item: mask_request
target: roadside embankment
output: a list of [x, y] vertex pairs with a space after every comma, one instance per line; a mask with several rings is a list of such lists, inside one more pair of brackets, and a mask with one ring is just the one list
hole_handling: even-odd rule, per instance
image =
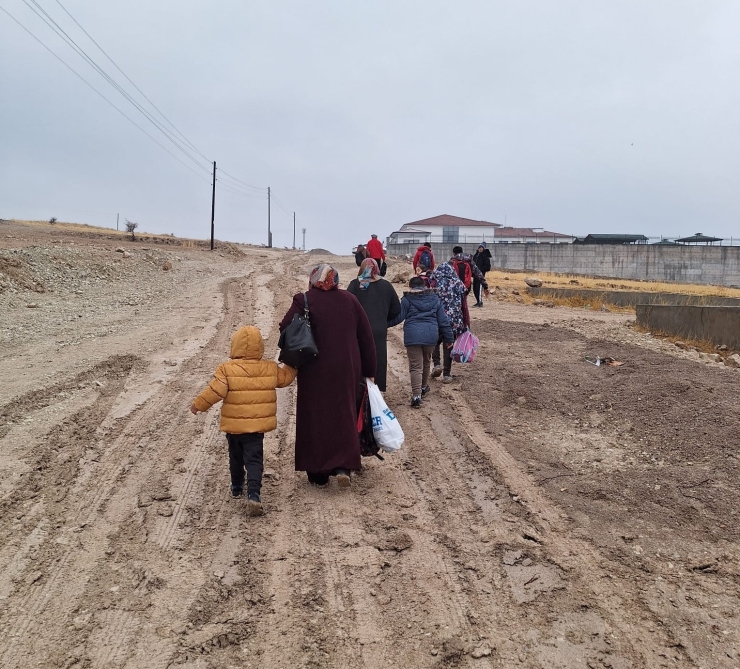
[[528, 287], [528, 291], [532, 297], [539, 298], [568, 300], [573, 299], [579, 299], [590, 303], [599, 302], [624, 307], [642, 304], [649, 304], [693, 306], [717, 306], [740, 307], [740, 298], [725, 297], [710, 295], [645, 291], [630, 291], [596, 290], [577, 288]]
[[709, 341], [717, 345], [724, 345], [731, 349], [740, 349], [740, 306], [688, 306], [645, 304], [636, 306], [636, 322], [638, 326], [663, 333], [698, 340]]

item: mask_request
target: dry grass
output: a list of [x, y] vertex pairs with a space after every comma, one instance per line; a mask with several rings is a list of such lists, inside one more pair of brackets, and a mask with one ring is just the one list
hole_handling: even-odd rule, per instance
[[[34, 228], [44, 233], [57, 232], [68, 233], [73, 235], [98, 236], [113, 239], [120, 238], [122, 242], [131, 240], [131, 232], [86, 224], [56, 221], [53, 225], [47, 221], [37, 221], [13, 219], [9, 223]], [[197, 248], [209, 243], [208, 240], [198, 240], [175, 237], [175, 235], [150, 233], [142, 230], [136, 230], [136, 241], [160, 241], [181, 246], [187, 248]]]
[[538, 276], [543, 282], [543, 286], [569, 288], [580, 288], [598, 290], [608, 290], [637, 291], [663, 293], [677, 293], [707, 296], [731, 297], [740, 298], [740, 289], [709, 285], [687, 284], [640, 281], [616, 279], [603, 279], [571, 275], [563, 275], [537, 272], [525, 273], [494, 270], [487, 274], [487, 279], [489, 283], [526, 290], [524, 276]]
[[[124, 240], [130, 238], [130, 234], [124, 230], [117, 230], [110, 228], [85, 224], [66, 222], [58, 222], [51, 224], [47, 221], [37, 221], [13, 219], [11, 222], [17, 225], [21, 225], [38, 228], [47, 231], [53, 230], [74, 233], [84, 233], [97, 234], [109, 236], [119, 236]], [[150, 238], [171, 239], [172, 235], [149, 233], [142, 231], [137, 231], [137, 235], [145, 235]]]

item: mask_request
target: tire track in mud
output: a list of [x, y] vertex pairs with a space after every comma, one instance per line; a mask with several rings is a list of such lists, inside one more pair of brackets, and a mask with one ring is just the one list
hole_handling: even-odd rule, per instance
[[[166, 487], [164, 512], [147, 513], [143, 521], [149, 538], [137, 556], [159, 575], [175, 573], [177, 583], [168, 584], [169, 597], [152, 598], [152, 609], [134, 623], [139, 630], [135, 647], [129, 650], [128, 662], [135, 662], [135, 658], [158, 658], [157, 664], [168, 665], [172, 656], [185, 665], [191, 654], [198, 656], [215, 649], [228, 648], [245, 635], [242, 626], [213, 622], [225, 600], [227, 605], [234, 590], [230, 582], [242, 543], [240, 526], [244, 524], [244, 501], [232, 499], [228, 491], [228, 473], [225, 445], [215, 442], [223, 440], [219, 429], [218, 412], [215, 408], [206, 418], [201, 434], [192, 439], [192, 447], [179, 457], [181, 476], [175, 475]], [[224, 309], [225, 318], [218, 330], [217, 342], [209, 344], [208, 373], [227, 355], [231, 336], [237, 324], [253, 322], [264, 330], [271, 327], [274, 317], [270, 285], [274, 280], [273, 273], [258, 273], [251, 275], [246, 293], [238, 295], [239, 305], [227, 300]], [[160, 457], [159, 470], [167, 462], [176, 463], [178, 454], [175, 449]], [[184, 557], [186, 551], [198, 550], [197, 559], [177, 562], [176, 557]], [[187, 389], [191, 397], [206, 379], [202, 379]], [[172, 610], [172, 592], [177, 591], [177, 613]], [[176, 638], [174, 628], [179, 629], [182, 636]], [[156, 622], [166, 621], [164, 628]]]
[[[172, 412], [171, 406], [182, 406], [184, 391], [171, 384], [160, 391], [145, 405], [137, 409], [128, 417], [118, 420], [111, 432], [120, 436], [111, 441], [110, 434], [99, 436], [103, 453], [95, 453], [93, 463], [99, 465], [77, 474], [74, 492], [79, 503], [71, 516], [57, 513], [56, 518], [65, 518], [60, 530], [51, 535], [47, 542], [61, 546], [67, 543], [69, 548], [53, 551], [46, 563], [34, 566], [50, 573], [39, 586], [30, 585], [20, 602], [13, 602], [15, 615], [4, 625], [11, 640], [3, 654], [5, 660], [20, 662], [24, 660], [23, 653], [15, 652], [12, 658], [7, 655], [12, 651], [19, 651], [18, 642], [33, 634], [32, 630], [43, 624], [50, 636], [65, 623], [96, 565], [106, 562], [103, 551], [116, 527], [131, 513], [132, 499], [116, 500], [116, 491], [126, 487], [127, 474], [144, 453], [152, 454], [144, 448], [158, 450], [169, 448], [175, 439], [178, 424], [184, 423], [185, 410]], [[119, 619], [114, 626], [112, 644], [128, 634]], [[55, 624], [45, 619], [44, 610], [51, 601], [55, 606]], [[159, 443], [149, 437], [158, 430], [167, 432], [169, 427], [170, 436]], [[222, 327], [217, 338], [222, 341], [211, 344], [214, 348], [231, 336], [227, 328]], [[84, 535], [78, 538], [72, 533], [89, 526]], [[85, 560], [80, 560], [80, 550], [87, 548]], [[160, 416], [170, 414], [170, 419], [163, 424]], [[196, 361], [183, 366], [185, 370], [200, 363]], [[41, 652], [52, 653], [52, 648], [45, 648]], [[24, 647], [27, 654], [38, 654]], [[106, 512], [105, 506], [112, 506], [113, 510]], [[231, 292], [226, 288], [227, 299]], [[189, 384], [190, 394], [194, 385]]]
[[[547, 666], [572, 666], [580, 662], [611, 662], [614, 667], [642, 665], [641, 655], [623, 639], [607, 638], [607, 627], [601, 620], [611, 621], [610, 612], [602, 612], [595, 618], [599, 624], [592, 640], [560, 647], [555, 641], [557, 625], [570, 634], [577, 632], [584, 611], [598, 611], [602, 600], [595, 598], [573, 577], [571, 563], [552, 557], [548, 543], [542, 545], [537, 515], [514, 501], [506, 479], [482, 448], [464, 432], [474, 413], [456, 394], [435, 381], [421, 411], [410, 410], [402, 400], [397, 412], [403, 425], [407, 427], [407, 446], [413, 448], [408, 440], [418, 438], [420, 422], [423, 434], [433, 433], [436, 452], [419, 452], [411, 478], [412, 484], [436, 498], [431, 503], [435, 516], [429, 523], [440, 525], [442, 544], [448, 551], [448, 561], [455, 581], [461, 583], [469, 602], [467, 612], [476, 633], [496, 651], [494, 655], [507, 666], [526, 664], [537, 658]], [[389, 365], [403, 386], [408, 386], [408, 375], [400, 355], [400, 339], [396, 335]], [[556, 611], [561, 623], [552, 623]], [[528, 624], [519, 623], [524, 613]], [[553, 643], [557, 650], [549, 652]]]
[[[279, 519], [271, 518], [275, 539], [265, 560], [274, 564], [267, 588], [273, 609], [259, 620], [254, 637], [261, 640], [262, 667], [318, 666], [381, 666], [403, 656], [411, 666], [430, 666], [440, 661], [459, 661], [463, 654], [455, 639], [461, 632], [473, 643], [478, 641], [466, 613], [471, 608], [466, 594], [456, 583], [460, 573], [452, 559], [440, 557], [435, 538], [411, 528], [413, 550], [405, 546], [407, 524], [400, 516], [419, 502], [426, 508], [415, 511], [426, 520], [435, 518], [428, 494], [415, 487], [406, 478], [403, 459], [393, 455], [385, 463], [369, 466], [364, 475], [354, 478], [352, 490], [316, 489], [307, 483], [303, 474], [295, 475], [289, 460], [282, 468], [281, 494], [289, 506]], [[415, 623], [423, 630], [409, 630], [409, 605], [420, 602], [427, 603], [422, 622], [417, 615]], [[294, 441], [294, 423], [290, 420], [285, 448], [292, 452]], [[440, 575], [433, 583], [415, 576], [431, 570]], [[489, 666], [486, 658], [477, 659], [476, 666]], [[389, 611], [391, 602], [400, 607], [396, 614]]]
[[[686, 657], [671, 639], [657, 631], [661, 625], [640, 602], [634, 592], [627, 597], [622, 583], [612, 579], [612, 570], [607, 568], [598, 552], [585, 542], [569, 537], [558, 509], [544, 500], [541, 493], [509, 454], [480, 425], [475, 414], [453, 385], [444, 387], [436, 381], [426, 403], [432, 409], [427, 414], [438, 439], [460, 456], [451, 464], [462, 473], [455, 490], [465, 490], [478, 507], [477, 514], [489, 523], [497, 523], [483, 540], [492, 543], [494, 558], [499, 566], [499, 573], [489, 573], [485, 581], [504, 583], [514, 596], [514, 603], [501, 596], [497, 602], [488, 601], [488, 608], [521, 609], [526, 606], [529, 617], [539, 609], [540, 619], [530, 621], [539, 640], [534, 643], [505, 620], [513, 616], [489, 618], [488, 624], [509, 632], [498, 639], [499, 649], [507, 648], [507, 662], [516, 663], [525, 659], [507, 639], [520, 638], [520, 647], [546, 665], [566, 666], [579, 661], [610, 661], [612, 666], [675, 666], [676, 660], [689, 667]], [[583, 636], [583, 629], [593, 628], [598, 643], [574, 644], [548, 641], [548, 636], [557, 636], [557, 632]], [[522, 598], [530, 579], [523, 582], [516, 570], [523, 570], [521, 552], [533, 564], [531, 581], [551, 586]], [[495, 482], [496, 494], [482, 490], [481, 472]], [[558, 579], [547, 579], [533, 568], [543, 563], [548, 572], [557, 571]], [[481, 545], [471, 524], [468, 548]], [[466, 512], [455, 521], [456, 527], [464, 526], [474, 514]], [[402, 382], [408, 383], [405, 372], [399, 364], [393, 370]], [[486, 593], [478, 591], [477, 597], [486, 605]], [[559, 613], [558, 621], [552, 623], [553, 609]], [[397, 336], [395, 349], [400, 351], [400, 342]], [[412, 412], [399, 410], [401, 417]], [[480, 564], [481, 553], [473, 558]], [[608, 633], [609, 628], [620, 633]]]
[[[142, 469], [133, 492], [144, 512], [139, 518], [137, 509], [130, 510], [127, 522], [144, 530], [143, 539], [129, 557], [144, 565], [156, 581], [168, 586], [168, 595], [174, 592], [179, 600], [180, 616], [169, 615], [172, 602], [170, 597], [159, 598], [149, 593], [147, 611], [127, 618], [127, 625], [118, 626], [105, 637], [124, 649], [119, 652], [121, 663], [145, 660], [165, 667], [176, 648], [171, 628], [185, 623], [188, 604], [207, 579], [199, 560], [191, 561], [186, 565], [178, 564], [174, 556], [182, 550], [195, 529], [190, 521], [192, 510], [210, 506], [204, 499], [204, 490], [214, 466], [214, 458], [221, 450], [215, 443], [220, 434], [217, 411], [213, 411], [202, 419], [202, 429], [189, 415], [187, 408], [191, 399], [209, 378], [196, 370], [208, 368], [207, 375], [228, 353], [228, 346], [235, 327], [246, 319], [241, 304], [250, 305], [241, 292], [246, 285], [243, 281], [231, 279], [224, 284], [223, 317], [214, 336], [207, 346], [208, 354], [190, 359], [171, 385], [178, 389], [172, 403], [180, 408], [177, 419], [166, 425], [159, 424], [156, 432], [167, 434], [152, 468]], [[135, 637], [136, 643], [123, 646], [122, 639]], [[87, 596], [94, 601], [101, 595], [93, 589]], [[164, 638], [157, 624], [169, 625]], [[96, 648], [94, 643], [89, 646], [89, 654], [94, 655]], [[189, 449], [183, 453], [183, 444], [189, 444]]]

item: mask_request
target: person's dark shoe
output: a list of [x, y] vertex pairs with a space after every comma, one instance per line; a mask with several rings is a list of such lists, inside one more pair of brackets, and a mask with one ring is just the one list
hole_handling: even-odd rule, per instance
[[427, 384], [421, 388], [421, 396], [422, 398], [426, 396], [429, 393], [431, 389], [429, 385]]
[[442, 375], [443, 370], [442, 366], [437, 364], [436, 366], [435, 364], [431, 373], [432, 378], [437, 378]]
[[231, 493], [233, 497], [239, 497], [242, 495], [243, 491], [243, 486], [237, 486], [232, 484], [231, 487]]
[[265, 513], [261, 502], [259, 493], [254, 492], [248, 494], [247, 512], [248, 516], [252, 517], [261, 516]]
[[329, 479], [328, 475], [324, 474], [319, 474], [307, 472], [308, 481], [312, 484], [320, 487], [327, 486]]
[[351, 486], [350, 471], [343, 469], [336, 469], [336, 475], [337, 483], [340, 488], [348, 488]]
[[411, 407], [414, 408], [420, 408], [422, 404], [422, 397], [420, 396], [414, 396], [413, 398], [412, 396]]

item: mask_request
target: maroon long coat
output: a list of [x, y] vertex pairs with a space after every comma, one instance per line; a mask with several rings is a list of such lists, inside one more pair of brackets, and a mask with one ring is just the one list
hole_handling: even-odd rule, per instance
[[[313, 288], [308, 291], [308, 303], [313, 334], [319, 351], [317, 359], [300, 368], [297, 377], [297, 390], [295, 464], [296, 471], [330, 474], [337, 468], [359, 470], [361, 459], [357, 425], [357, 400], [362, 377], [374, 377], [376, 365], [375, 343], [368, 319], [358, 300], [348, 292], [338, 289], [327, 291]], [[303, 308], [303, 293], [294, 296], [292, 305], [279, 326], [282, 331]]]

